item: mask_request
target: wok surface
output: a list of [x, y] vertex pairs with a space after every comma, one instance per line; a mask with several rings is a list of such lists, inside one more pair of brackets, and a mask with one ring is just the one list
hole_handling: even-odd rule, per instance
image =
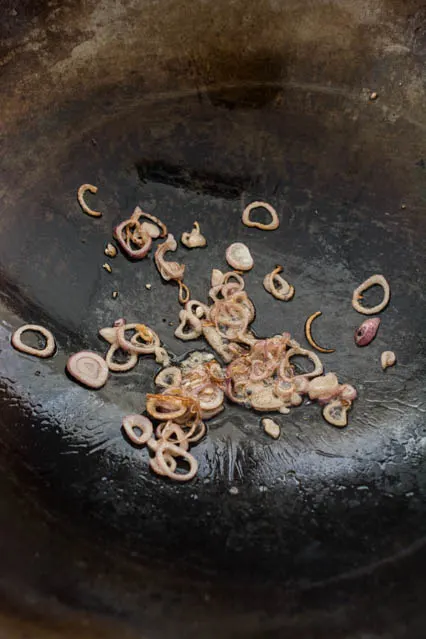
[[[291, 2], [245, 6], [246, 26], [239, 25], [239, 2], [229, 7], [228, 22], [218, 10], [208, 16], [201, 3], [196, 10], [160, 13], [156, 4], [115, 4], [116, 40], [109, 30], [112, 5], [68, 6], [69, 15], [42, 7], [35, 17], [49, 33], [35, 59], [26, 57], [25, 42], [37, 42], [34, 32], [16, 24], [7, 35], [14, 73], [23, 72], [19, 87], [14, 86], [5, 63], [1, 169], [3, 174], [0, 262], [1, 284], [0, 366], [4, 541], [12, 546], [3, 569], [5, 580], [34, 598], [54, 597], [60, 615], [88, 615], [93, 633], [107, 618], [125, 624], [130, 637], [142, 619], [148, 636], [194, 635], [215, 636], [219, 618], [229, 636], [271, 636], [286, 629], [301, 637], [327, 626], [328, 633], [351, 632], [360, 609], [373, 610], [398, 626], [398, 612], [389, 613], [393, 596], [400, 599], [401, 620], [412, 611], [412, 631], [422, 617], [413, 594], [404, 601], [395, 583], [408, 561], [414, 594], [422, 565], [425, 484], [424, 243], [425, 238], [422, 50], [418, 35], [423, 18], [414, 3], [403, 11], [398, 3], [377, 3], [377, 13], [366, 11], [364, 3], [331, 3], [328, 10]], [[136, 204], [162, 218], [177, 237], [198, 219], [209, 243], [206, 249], [176, 253], [187, 265], [187, 282], [195, 298], [206, 299], [211, 267], [225, 268], [224, 253], [230, 241], [246, 241], [256, 261], [245, 286], [256, 307], [255, 331], [263, 337], [287, 330], [303, 343], [303, 322], [314, 310], [324, 311], [315, 331], [337, 351], [322, 358], [326, 368], [359, 389], [347, 430], [335, 430], [323, 421], [317, 405], [302, 407], [280, 418], [282, 437], [274, 442], [261, 432], [259, 415], [232, 406], [210, 423], [208, 436], [193, 451], [201, 466], [196, 480], [183, 487], [161, 480], [149, 473], [147, 452], [135, 450], [123, 439], [119, 427], [124, 414], [140, 411], [158, 368], [152, 360], [141, 360], [133, 373], [112, 376], [104, 389], [92, 393], [71, 382], [63, 371], [68, 354], [84, 348], [107, 351], [96, 332], [121, 316], [151, 325], [177, 359], [204, 343], [181, 343], [172, 336], [179, 311], [175, 287], [160, 282], [151, 258], [132, 265], [121, 255], [111, 261], [112, 275], [101, 269], [113, 226], [131, 213]], [[375, 271], [386, 275], [393, 294], [376, 340], [365, 350], [355, 347], [352, 334], [363, 318], [351, 309], [351, 292]], [[58, 355], [45, 362], [19, 354], [10, 347], [11, 331], [26, 322], [42, 323], [55, 333]], [[278, 209], [282, 226], [272, 234], [242, 227], [241, 210], [253, 199], [266, 199]], [[262, 288], [263, 275], [280, 262], [297, 293], [290, 304], [274, 301]], [[76, 188], [85, 181], [100, 187], [95, 205], [105, 213], [98, 221], [84, 216], [76, 201]], [[190, 28], [210, 21], [220, 36], [200, 42]], [[396, 350], [399, 365], [383, 374], [378, 363], [381, 351]], [[389, 587], [380, 605], [363, 593], [375, 590], [376, 579]], [[251, 48], [248, 35], [259, 19], [264, 30]], [[331, 615], [330, 596], [334, 596], [341, 615]], [[317, 20], [325, 30], [324, 40], [315, 33]], [[371, 630], [368, 614], [357, 627]], [[57, 42], [52, 34], [62, 33], [67, 44]], [[372, 89], [380, 94], [376, 101], [367, 99]]]

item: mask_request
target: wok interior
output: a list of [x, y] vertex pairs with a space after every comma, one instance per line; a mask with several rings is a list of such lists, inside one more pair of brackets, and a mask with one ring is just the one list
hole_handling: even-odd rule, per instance
[[[29, 593], [25, 607], [34, 615], [30, 594], [55, 598], [58, 614], [123, 619], [132, 627], [143, 619], [148, 636], [167, 636], [186, 625], [189, 611], [212, 637], [217, 631], [218, 610], [230, 633], [287, 627], [302, 636], [327, 620], [334, 633], [342, 631], [325, 602], [333, 587], [324, 585], [318, 598], [301, 590], [375, 565], [416, 544], [422, 513], [420, 459], [407, 455], [421, 438], [423, 413], [416, 408], [422, 393], [422, 316], [419, 297], [423, 260], [422, 88], [414, 34], [420, 18], [408, 20], [409, 7], [389, 2], [367, 7], [362, 2], [309, 6], [290, 2], [168, 7], [98, 3], [50, 19], [58, 32], [66, 32], [66, 44], [41, 42], [46, 59], [16, 56], [14, 74], [23, 74], [20, 84], [6, 92], [3, 214], [0, 263], [2, 278], [3, 438], [2, 463], [8, 478], [4, 490], [5, 542], [12, 544], [3, 572], [11, 583], [10, 609], [21, 587]], [[206, 299], [210, 268], [224, 266], [223, 254], [230, 241], [247, 241], [255, 258], [255, 270], [247, 276], [247, 289], [258, 310], [255, 327], [260, 336], [288, 330], [301, 340], [304, 319], [314, 310], [323, 309], [321, 329], [337, 349], [325, 365], [359, 388], [360, 396], [347, 431], [336, 431], [322, 423], [317, 406], [295, 409], [278, 442], [269, 441], [259, 430], [259, 416], [231, 408], [211, 425], [209, 438], [193, 451], [200, 461], [199, 480], [183, 490], [149, 475], [146, 458], [123, 441], [117, 426], [125, 412], [139, 411], [144, 391], [151, 390], [156, 364], [144, 360], [134, 374], [113, 378], [98, 395], [72, 385], [63, 372], [66, 355], [82, 348], [103, 349], [96, 332], [122, 315], [149, 323], [177, 357], [190, 350], [172, 337], [178, 311], [176, 289], [161, 284], [151, 260], [134, 266], [121, 257], [114, 260], [112, 277], [102, 271], [103, 249], [113, 226], [139, 205], [163, 219], [177, 236], [198, 220], [209, 241], [208, 249], [180, 254], [188, 264], [188, 282], [196, 298]], [[354, 348], [353, 331], [359, 321], [347, 302], [354, 287], [373, 272], [383, 272], [391, 280], [393, 297], [382, 332], [366, 356]], [[60, 352], [52, 362], [42, 363], [9, 352], [9, 329], [29, 320], [50, 326], [57, 338]], [[243, 229], [239, 218], [244, 204], [257, 198], [272, 202], [280, 213], [281, 229], [269, 235]], [[281, 260], [297, 290], [294, 302], [283, 307], [267, 298], [260, 281]], [[83, 215], [76, 204], [75, 191], [83, 181], [97, 184], [103, 217], [95, 221]], [[401, 366], [384, 379], [376, 362], [385, 345], [402, 353]], [[356, 580], [346, 587], [362, 606], [369, 606]], [[303, 599], [313, 618], [299, 624], [295, 610]], [[255, 602], [253, 614], [246, 615], [247, 598]], [[47, 8], [36, 19], [49, 25]], [[299, 601], [294, 610], [283, 588]], [[239, 496], [228, 493], [231, 486], [239, 487]], [[22, 39], [21, 30], [8, 36]]]

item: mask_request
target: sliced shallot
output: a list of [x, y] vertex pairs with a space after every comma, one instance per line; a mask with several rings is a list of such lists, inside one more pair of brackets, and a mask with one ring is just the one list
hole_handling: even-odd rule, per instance
[[[155, 455], [159, 470], [162, 471], [164, 475], [176, 481], [189, 481], [196, 475], [198, 468], [198, 463], [192, 455], [181, 447], [170, 443], [166, 442], [159, 445]], [[186, 472], [182, 472], [172, 471], [169, 465], [168, 465], [166, 456], [167, 454], [176, 458], [179, 458], [185, 461], [189, 467]]]
[[[54, 336], [49, 330], [41, 326], [32, 324], [28, 324], [22, 326], [15, 331], [12, 336], [11, 341], [13, 347], [21, 352], [42, 358], [48, 358], [54, 354], [56, 347]], [[23, 343], [21, 337], [23, 333], [28, 331], [38, 333], [44, 337], [46, 341], [44, 348], [34, 348]]]
[[381, 365], [383, 370], [396, 364], [396, 356], [394, 352], [390, 351], [383, 351], [381, 355]]
[[261, 421], [263, 427], [265, 432], [270, 436], [275, 439], [278, 439], [280, 435], [280, 427], [278, 423], [273, 420], [269, 418], [263, 418]]
[[[132, 414], [124, 417], [123, 419], [122, 426], [124, 431], [131, 442], [137, 445], [142, 445], [146, 444], [153, 434], [153, 426], [151, 421], [147, 417], [136, 414]], [[140, 431], [140, 434], [137, 434], [136, 429]]]
[[[251, 227], [257, 228], [263, 230], [274, 230], [278, 228], [280, 223], [278, 215], [275, 209], [269, 204], [265, 202], [261, 201], [254, 201], [247, 206], [244, 210], [242, 216], [242, 221], [246, 226]], [[251, 220], [251, 211], [256, 208], [263, 208], [268, 211], [271, 217], [271, 221], [266, 224]]]
[[168, 234], [166, 241], [159, 245], [156, 250], [154, 258], [157, 268], [161, 276], [165, 281], [176, 280], [182, 280], [185, 272], [185, 265], [174, 262], [169, 262], [164, 259], [165, 254], [170, 251], [174, 252], [177, 248], [176, 240], [172, 234]]
[[355, 331], [354, 338], [356, 345], [361, 347], [370, 344], [374, 339], [378, 331], [381, 322], [380, 318], [369, 318], [362, 323], [359, 328]]
[[191, 232], [186, 232], [182, 233], [181, 240], [182, 244], [188, 248], [192, 248], [205, 247], [207, 243], [206, 239], [200, 230], [200, 226], [198, 222], [194, 222], [194, 227]]
[[106, 383], [109, 373], [108, 367], [104, 359], [99, 355], [91, 351], [81, 351], [69, 357], [66, 367], [69, 374], [75, 379], [87, 387], [94, 389], [99, 389]]
[[280, 274], [284, 270], [282, 266], [277, 265], [275, 269], [270, 273], [266, 275], [263, 281], [264, 288], [277, 299], [285, 301], [291, 300], [294, 295], [295, 291], [294, 287], [287, 282]]
[[227, 248], [226, 253], [226, 259], [229, 265], [234, 269], [242, 271], [248, 271], [253, 267], [254, 263], [253, 259], [250, 252], [248, 248], [245, 244], [238, 242], [232, 244]]
[[[388, 305], [390, 298], [390, 287], [383, 275], [375, 274], [366, 280], [354, 290], [352, 300], [352, 306], [359, 313], [367, 315], [373, 315], [380, 312]], [[383, 289], [383, 298], [382, 302], [371, 308], [367, 308], [361, 305], [360, 300], [362, 297], [362, 293], [375, 285], [381, 286]]]
[[347, 425], [347, 413], [348, 407], [341, 399], [336, 399], [325, 405], [322, 412], [324, 419], [329, 423], [335, 426], [339, 427], [343, 427]]
[[152, 239], [148, 232], [143, 229], [139, 221], [140, 211], [139, 207], [136, 207], [131, 217], [118, 225], [114, 230], [114, 236], [125, 254], [132, 259], [142, 259], [146, 256], [150, 249], [152, 244]]
[[319, 312], [314, 313], [306, 320], [305, 327], [305, 335], [308, 342], [311, 346], [320, 352], [325, 353], [332, 353], [336, 350], [322, 347], [317, 344], [313, 338], [311, 332], [311, 326], [313, 321], [318, 317], [322, 315], [322, 311], [317, 311]]
[[77, 194], [77, 198], [80, 205], [83, 211], [89, 215], [93, 217], [99, 217], [103, 214], [101, 212], [91, 209], [84, 200], [84, 196], [87, 191], [91, 193], [96, 194], [99, 188], [90, 184], [84, 184], [79, 187]]

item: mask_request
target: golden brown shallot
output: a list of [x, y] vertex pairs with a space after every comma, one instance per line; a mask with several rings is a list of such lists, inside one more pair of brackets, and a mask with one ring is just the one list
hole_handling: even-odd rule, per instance
[[[49, 330], [41, 326], [32, 324], [26, 324], [17, 329], [13, 334], [11, 338], [12, 346], [17, 350], [24, 353], [42, 358], [48, 358], [54, 354], [56, 347], [54, 336]], [[21, 338], [23, 333], [28, 331], [41, 334], [45, 338], [46, 342], [44, 348], [34, 348], [23, 343]]]
[[381, 365], [383, 370], [396, 364], [396, 356], [394, 352], [390, 351], [383, 351], [381, 355]]
[[117, 254], [117, 250], [115, 246], [111, 243], [108, 243], [104, 251], [105, 255], [106, 255], [111, 258], [114, 258]]
[[[388, 305], [390, 298], [390, 287], [383, 275], [375, 274], [366, 280], [354, 290], [352, 300], [352, 306], [359, 313], [367, 315], [373, 315], [380, 312]], [[374, 285], [382, 286], [383, 290], [383, 298], [382, 302], [371, 308], [367, 308], [361, 305], [360, 300], [364, 292]]]
[[66, 367], [69, 374], [75, 379], [87, 387], [94, 389], [99, 389], [106, 383], [109, 373], [108, 367], [104, 359], [96, 353], [89, 351], [82, 351], [70, 356], [67, 362]]
[[188, 248], [192, 248], [205, 247], [207, 244], [206, 238], [203, 235], [200, 230], [200, 226], [198, 222], [194, 222], [194, 227], [191, 232], [184, 232], [181, 236], [181, 240], [182, 244]]
[[89, 184], [84, 184], [79, 187], [77, 194], [77, 198], [80, 205], [83, 211], [87, 214], [93, 217], [99, 217], [103, 214], [101, 212], [91, 209], [87, 204], [84, 199], [84, 194], [88, 191], [93, 194], [97, 193], [98, 189], [96, 186]]
[[319, 346], [314, 340], [312, 336], [311, 331], [312, 322], [318, 317], [322, 315], [322, 311], [317, 311], [319, 312], [314, 313], [306, 320], [305, 327], [305, 335], [308, 342], [311, 346], [317, 350], [322, 353], [333, 353], [336, 349], [331, 349]]
[[[256, 228], [263, 230], [274, 230], [278, 228], [280, 223], [278, 215], [275, 209], [269, 204], [265, 202], [261, 201], [254, 201], [247, 206], [244, 210], [242, 216], [242, 221], [246, 226]], [[266, 224], [254, 221], [251, 218], [251, 212], [256, 208], [263, 208], [268, 211], [271, 217], [271, 221]]]
[[248, 271], [253, 267], [254, 263], [253, 259], [249, 250], [247, 246], [241, 242], [237, 242], [232, 244], [227, 248], [226, 253], [226, 259], [231, 268], [241, 271]]
[[190, 299], [190, 291], [188, 287], [181, 279], [177, 280], [179, 288], [178, 299], [179, 303], [183, 305], [187, 303]]
[[277, 265], [273, 271], [265, 276], [263, 283], [265, 290], [271, 294], [277, 299], [284, 301], [290, 301], [294, 295], [295, 291], [294, 287], [287, 282], [280, 274], [283, 270], [283, 266]]
[[[132, 414], [124, 417], [123, 419], [122, 426], [125, 433], [132, 443], [140, 446], [145, 445], [152, 436], [153, 432], [153, 426], [151, 421], [147, 417], [136, 414]], [[137, 434], [136, 430], [140, 431], [140, 434]]]

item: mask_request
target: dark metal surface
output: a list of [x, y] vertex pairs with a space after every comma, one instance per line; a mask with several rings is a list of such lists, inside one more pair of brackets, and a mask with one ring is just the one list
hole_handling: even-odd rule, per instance
[[[52, 598], [80, 623], [90, 618], [89, 636], [108, 636], [96, 626], [112, 619], [132, 636], [217, 636], [278, 636], [286, 630], [296, 637], [335, 636], [413, 637], [423, 618], [416, 597], [421, 584], [426, 482], [424, 455], [426, 436], [424, 301], [425, 188], [422, 47], [423, 16], [416, 3], [337, 3], [303, 5], [296, 2], [233, 4], [222, 10], [184, 4], [173, 12], [167, 3], [99, 3], [82, 7], [64, 4], [36, 11], [31, 28], [27, 10], [10, 7], [4, 30], [2, 126], [0, 392], [3, 544], [11, 544], [2, 577], [12, 593], [25, 591], [24, 603], [33, 615], [36, 602]], [[315, 310], [324, 311], [316, 329], [337, 352], [322, 357], [326, 367], [360, 390], [347, 429], [337, 431], [323, 422], [317, 405], [302, 407], [281, 418], [282, 438], [274, 442], [261, 432], [259, 416], [232, 406], [209, 424], [209, 435], [193, 451], [200, 464], [198, 477], [188, 485], [176, 486], [149, 473], [147, 452], [133, 449], [122, 437], [119, 428], [123, 414], [140, 410], [158, 367], [150, 360], [141, 360], [132, 374], [112, 375], [104, 390], [91, 392], [72, 383], [63, 372], [67, 355], [83, 348], [106, 351], [96, 332], [121, 316], [150, 324], [177, 358], [203, 343], [184, 344], [173, 337], [179, 309], [175, 287], [161, 283], [151, 258], [132, 265], [121, 255], [111, 261], [112, 275], [103, 271], [103, 249], [114, 225], [139, 205], [162, 218], [176, 237], [198, 219], [208, 239], [208, 249], [190, 252], [180, 247], [176, 256], [187, 264], [187, 282], [195, 298], [206, 299], [211, 267], [224, 268], [224, 252], [230, 241], [245, 241], [253, 253], [256, 267], [246, 277], [248, 293], [257, 306], [256, 332], [264, 336], [287, 330], [303, 343], [303, 320]], [[383, 272], [391, 284], [392, 298], [376, 340], [366, 350], [355, 347], [352, 333], [361, 321], [349, 303], [354, 287], [374, 272]], [[9, 346], [11, 331], [25, 322], [41, 323], [54, 331], [59, 347], [56, 357], [44, 362], [17, 353]], [[275, 204], [282, 220], [280, 230], [270, 234], [243, 227], [239, 218], [244, 205], [256, 197]], [[291, 304], [278, 303], [264, 292], [261, 279], [279, 262], [297, 292]], [[76, 189], [84, 181], [99, 185], [96, 207], [105, 212], [98, 221], [84, 216], [76, 202]], [[396, 350], [399, 365], [383, 374], [378, 359], [384, 349]], [[405, 601], [395, 582], [410, 569], [412, 594]], [[207, 25], [217, 36], [198, 38]], [[380, 94], [376, 101], [367, 99], [372, 89]], [[384, 600], [374, 599], [385, 583]], [[143, 622], [145, 635], [135, 629]]]

